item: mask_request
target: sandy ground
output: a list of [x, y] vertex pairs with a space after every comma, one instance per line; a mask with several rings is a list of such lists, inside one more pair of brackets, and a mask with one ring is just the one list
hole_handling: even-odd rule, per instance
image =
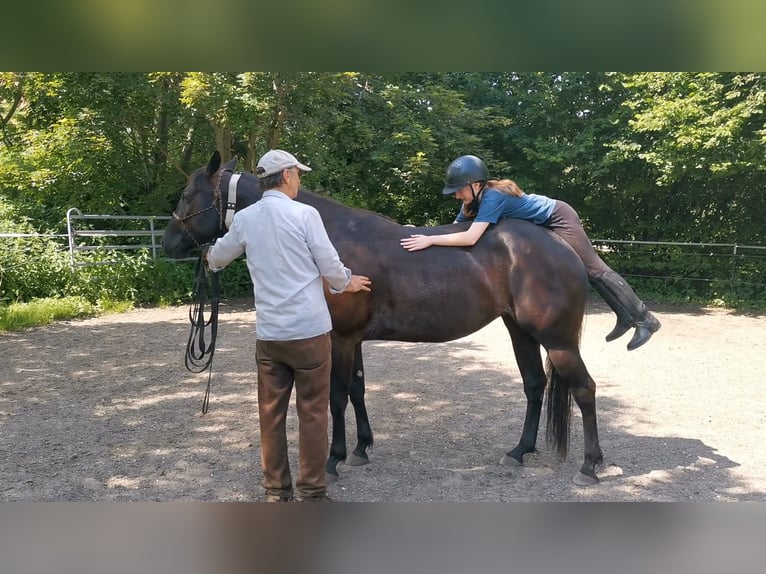
[[[766, 318], [711, 309], [653, 306], [664, 327], [647, 346], [630, 353], [624, 348], [629, 336], [608, 345], [602, 338], [613, 327], [613, 315], [596, 301], [590, 304], [583, 331], [582, 354], [596, 383], [601, 444], [605, 456], [600, 485], [582, 488], [571, 483], [582, 459], [582, 427], [576, 414], [569, 457], [561, 462], [543, 440], [523, 468], [509, 469], [497, 463], [505, 451], [517, 444], [526, 404], [507, 333], [499, 320], [465, 339], [443, 344], [364, 343], [368, 407], [375, 437], [370, 465], [339, 468], [341, 477], [331, 488], [331, 497], [346, 501], [766, 501]], [[189, 328], [187, 307], [145, 309], [0, 335], [0, 453], [0, 501], [248, 501], [261, 499], [257, 412], [254, 373], [254, 312], [247, 302], [232, 302], [222, 307], [209, 414], [200, 414], [206, 375], [193, 375], [184, 370], [183, 355]], [[289, 425], [293, 462], [296, 455], [295, 408], [291, 409]], [[347, 416], [350, 449], [356, 429], [350, 407]]]

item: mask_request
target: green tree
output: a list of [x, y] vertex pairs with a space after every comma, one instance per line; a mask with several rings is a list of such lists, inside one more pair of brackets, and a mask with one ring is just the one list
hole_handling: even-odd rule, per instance
[[766, 90], [763, 74], [711, 73], [643, 73], [625, 75], [623, 81], [628, 90], [623, 106], [630, 111], [629, 130], [613, 142], [613, 156], [616, 161], [643, 164], [650, 188], [646, 190], [643, 203], [651, 208], [651, 216], [643, 219], [645, 234], [650, 237], [693, 241], [759, 243], [764, 242], [766, 203], [766, 117], [764, 113]]
[[6, 110], [18, 100], [12, 122], [6, 120], [4, 144], [0, 150], [0, 188], [43, 227], [61, 227], [66, 209], [75, 206], [86, 212], [111, 213], [151, 213], [167, 209], [168, 197], [185, 175], [171, 152], [189, 120], [181, 115], [177, 76], [170, 74], [151, 75], [135, 73], [62, 73], [58, 74], [18, 74], [16, 80], [17, 89], [12, 100], [3, 99]]

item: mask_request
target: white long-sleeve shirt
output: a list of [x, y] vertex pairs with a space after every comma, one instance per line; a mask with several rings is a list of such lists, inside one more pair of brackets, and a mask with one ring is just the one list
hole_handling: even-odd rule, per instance
[[340, 260], [336, 250], [330, 241], [319, 214], [313, 207], [294, 201], [278, 190], [269, 190], [263, 193], [262, 199], [236, 213], [228, 232], [211, 247], [208, 253], [208, 263], [211, 270], [218, 271], [244, 253], [253, 283], [257, 317], [256, 322], [256, 337], [261, 340], [285, 341], [309, 338], [328, 332], [332, 329], [331, 317], [324, 297], [322, 277], [326, 279], [333, 294], [342, 292], [350, 280], [351, 272]]

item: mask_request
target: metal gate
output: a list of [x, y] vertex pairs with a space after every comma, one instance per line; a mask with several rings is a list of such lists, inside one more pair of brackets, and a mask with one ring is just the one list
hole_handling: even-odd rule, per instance
[[[79, 261], [76, 256], [80, 252], [93, 252], [99, 250], [135, 250], [148, 249], [155, 260], [161, 253], [161, 241], [166, 223], [171, 217], [167, 216], [105, 215], [82, 214], [77, 208], [70, 208], [66, 215], [70, 261], [72, 268], [77, 267], [98, 264], [106, 264], [110, 261]], [[109, 221], [136, 221], [135, 229], [115, 229], [109, 228]], [[98, 227], [93, 225], [77, 226], [82, 222], [102, 222]], [[129, 238], [138, 239], [137, 241], [125, 241]], [[104, 243], [106, 238], [110, 243]]]

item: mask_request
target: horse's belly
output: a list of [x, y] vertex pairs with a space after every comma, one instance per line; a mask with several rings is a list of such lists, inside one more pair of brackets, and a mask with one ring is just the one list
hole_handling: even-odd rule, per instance
[[464, 337], [484, 327], [500, 315], [500, 311], [493, 309], [486, 309], [481, 312], [471, 308], [469, 313], [462, 311], [459, 305], [452, 307], [442, 304], [438, 306], [426, 305], [410, 309], [385, 308], [373, 314], [366, 327], [364, 335], [364, 340], [391, 340], [413, 342], [445, 342]]

